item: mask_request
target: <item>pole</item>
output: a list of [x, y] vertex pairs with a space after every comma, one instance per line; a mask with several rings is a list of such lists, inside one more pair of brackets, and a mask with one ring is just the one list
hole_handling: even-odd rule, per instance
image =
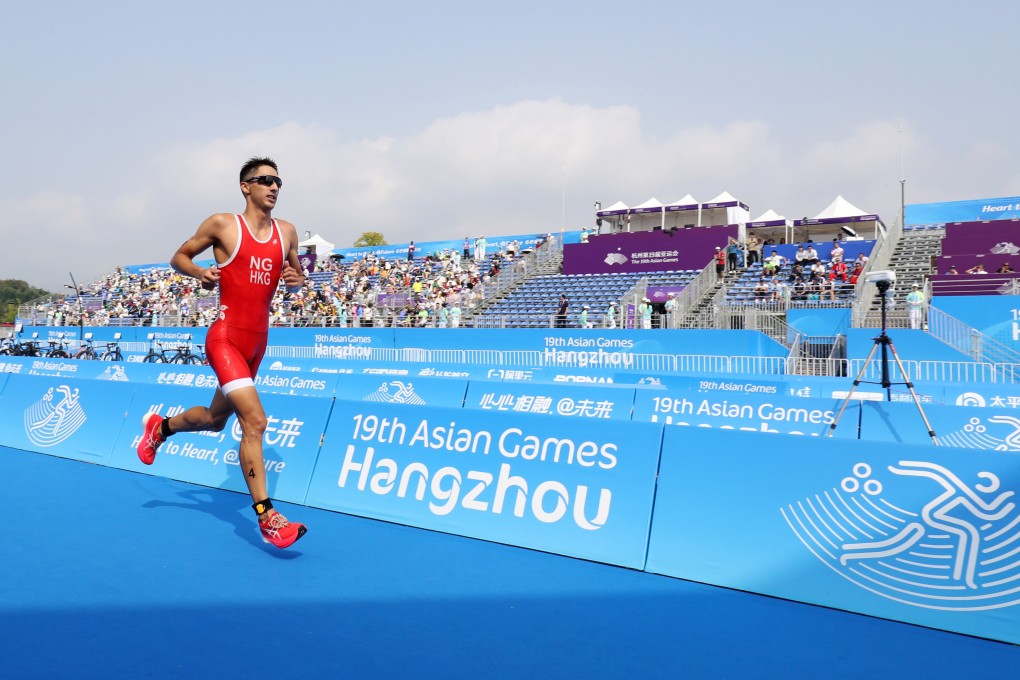
[[76, 294], [77, 305], [79, 310], [79, 342], [83, 337], [83, 310], [81, 298], [81, 291], [73, 276], [73, 273], [69, 272], [70, 277]]
[[903, 126], [901, 122], [900, 127], [900, 141], [901, 163], [901, 177], [900, 181], [901, 197], [900, 226], [901, 230], [905, 230], [905, 182], [904, 155], [903, 132]]

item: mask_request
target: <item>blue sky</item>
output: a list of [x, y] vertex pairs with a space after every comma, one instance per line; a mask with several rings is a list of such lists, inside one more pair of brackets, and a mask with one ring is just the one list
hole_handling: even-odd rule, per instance
[[286, 184], [275, 214], [345, 247], [366, 230], [382, 231], [390, 243], [578, 228], [593, 222], [592, 203], [675, 201], [689, 192], [703, 202], [726, 190], [750, 205], [752, 218], [771, 208], [791, 218], [817, 215], [837, 194], [892, 223], [898, 213], [902, 155], [909, 203], [1020, 194], [1016, 120], [1019, 6], [998, 2], [575, 3], [571, 2], [459, 3], [216, 2], [97, 2], [18, 3], [6, 8], [0, 39], [4, 165], [0, 187], [0, 239], [23, 247], [24, 256], [3, 258], [0, 278], [17, 278], [56, 291], [71, 272], [88, 281], [121, 264], [164, 261], [209, 213], [243, 209], [236, 176], [242, 161], [255, 154], [275, 157]]

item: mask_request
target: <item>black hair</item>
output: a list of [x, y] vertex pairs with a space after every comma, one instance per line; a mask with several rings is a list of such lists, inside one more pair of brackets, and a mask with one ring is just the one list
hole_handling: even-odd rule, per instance
[[248, 159], [242, 167], [239, 176], [239, 181], [243, 182], [250, 176], [253, 171], [262, 166], [268, 166], [278, 173], [279, 171], [276, 163], [271, 158], [265, 157], [253, 157]]

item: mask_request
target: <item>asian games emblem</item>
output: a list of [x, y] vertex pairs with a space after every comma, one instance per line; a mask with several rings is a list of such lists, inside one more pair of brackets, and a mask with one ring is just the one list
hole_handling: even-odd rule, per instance
[[1020, 604], [1020, 515], [1014, 491], [1002, 491], [1000, 477], [984, 470], [966, 480], [941, 465], [920, 461], [903, 461], [874, 472], [868, 463], [858, 462], [838, 486], [779, 509], [799, 541], [824, 564], [849, 581], [877, 595], [912, 606], [949, 611], [982, 611]]
[[416, 405], [425, 405], [426, 401], [415, 392], [411, 383], [405, 383], [401, 381], [392, 381], [388, 383], [384, 383], [375, 391], [364, 397], [364, 401], [369, 401], [393, 403]]
[[73, 390], [65, 384], [55, 388], [50, 387], [41, 399], [27, 408], [25, 412], [25, 431], [28, 439], [40, 447], [50, 447], [61, 443], [74, 434], [87, 420], [86, 414], [79, 401], [79, 390]]

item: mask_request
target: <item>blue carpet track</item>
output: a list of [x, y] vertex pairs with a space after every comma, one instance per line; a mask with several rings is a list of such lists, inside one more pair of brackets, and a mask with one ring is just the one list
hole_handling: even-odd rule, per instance
[[1013, 677], [1020, 662], [1019, 647], [527, 550], [303, 507], [279, 505], [285, 515], [308, 524], [310, 532], [289, 552], [264, 545], [256, 532], [248, 499], [240, 494], [0, 447], [0, 472], [4, 481], [5, 532], [0, 553], [0, 678], [529, 678], [906, 678]]

